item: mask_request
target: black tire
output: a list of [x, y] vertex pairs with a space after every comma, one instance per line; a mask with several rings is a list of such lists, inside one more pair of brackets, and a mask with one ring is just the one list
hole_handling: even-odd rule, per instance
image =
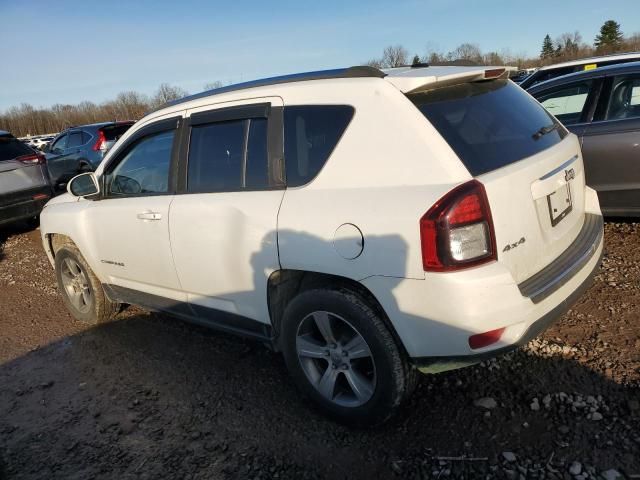
[[[416, 370], [411, 366], [379, 313], [359, 296], [352, 291], [344, 290], [313, 289], [301, 293], [290, 302], [284, 313], [280, 341], [286, 364], [298, 388], [317, 405], [322, 412], [341, 423], [357, 426], [372, 426], [385, 422], [412, 392], [416, 384], [417, 376]], [[374, 379], [371, 397], [361, 405], [347, 406], [331, 401], [319, 392], [319, 382], [314, 383], [308, 372], [310, 367], [303, 367], [303, 362], [308, 365], [309, 360], [298, 355], [297, 343], [300, 332], [308, 318], [314, 318], [313, 312], [328, 312], [331, 318], [338, 318], [338, 322], [346, 320], [350, 327], [366, 341], [371, 357], [365, 359], [374, 363]], [[326, 371], [333, 367], [333, 351], [324, 359], [314, 359], [322, 370], [323, 360], [327, 362]], [[351, 367], [340, 365], [338, 369]]]
[[[76, 246], [72, 244], [66, 244], [57, 251], [55, 257], [55, 269], [58, 286], [61, 295], [66, 306], [74, 318], [85, 323], [94, 325], [109, 321], [118, 313], [119, 304], [110, 301], [106, 295], [101, 283], [95, 275]], [[83, 277], [79, 275], [80, 282], [86, 283], [86, 288], [74, 288], [74, 292], [82, 290], [86, 293], [78, 302], [74, 302], [69, 283], [69, 276], [70, 265], [77, 266]]]
[[89, 164], [85, 162], [80, 162], [77, 171], [79, 173], [85, 173], [93, 171]]

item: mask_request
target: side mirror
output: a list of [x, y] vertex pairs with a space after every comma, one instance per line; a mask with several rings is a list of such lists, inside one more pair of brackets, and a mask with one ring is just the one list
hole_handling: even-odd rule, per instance
[[100, 192], [99, 184], [96, 176], [94, 172], [88, 172], [77, 175], [70, 180], [67, 185], [67, 191], [72, 195], [76, 197], [84, 197], [97, 194]]

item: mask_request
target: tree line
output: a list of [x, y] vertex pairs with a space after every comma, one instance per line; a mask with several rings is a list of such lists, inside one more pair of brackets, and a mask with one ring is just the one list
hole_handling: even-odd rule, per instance
[[59, 132], [74, 125], [81, 125], [106, 121], [127, 120], [138, 120], [147, 112], [156, 108], [168, 102], [187, 96], [188, 92], [178, 87], [163, 83], [153, 95], [149, 96], [133, 91], [120, 92], [115, 99], [98, 104], [89, 101], [85, 101], [75, 105], [63, 104], [56, 104], [49, 108], [36, 108], [27, 103], [23, 103], [19, 106], [12, 107], [0, 114], [0, 130], [7, 130], [17, 137]]
[[389, 68], [424, 63], [433, 65], [444, 64], [510, 65], [520, 68], [539, 67], [550, 64], [592, 56], [610, 54], [620, 52], [640, 51], [640, 33], [636, 33], [626, 37], [621, 30], [620, 24], [613, 20], [607, 20], [602, 26], [599, 33], [591, 45], [584, 42], [582, 36], [578, 31], [563, 33], [553, 40], [548, 33], [544, 38], [540, 55], [536, 57], [531, 57], [524, 54], [514, 54], [508, 49], [497, 51], [483, 52], [477, 44], [471, 43], [463, 43], [454, 49], [446, 53], [430, 46], [426, 48], [422, 55], [418, 54], [411, 56], [409, 51], [401, 45], [389, 45], [383, 51], [382, 56], [370, 59], [365, 64], [379, 68]]
[[[513, 65], [519, 68], [534, 67], [596, 55], [628, 51], [640, 51], [640, 32], [629, 36], [624, 35], [619, 24], [613, 20], [607, 20], [603, 25], [591, 45], [584, 42], [579, 32], [563, 33], [554, 40], [548, 34], [544, 37], [540, 56], [532, 58], [524, 54], [514, 54], [507, 50], [483, 52], [477, 44], [469, 43], [460, 44], [457, 48], [445, 53], [428, 46], [422, 55], [415, 54], [411, 57], [409, 51], [401, 45], [390, 45], [384, 49], [381, 57], [370, 60], [365, 64], [379, 68], [389, 68], [419, 63], [439, 64]], [[16, 136], [34, 135], [58, 132], [73, 125], [80, 125], [105, 121], [124, 120], [138, 120], [147, 112], [160, 106], [167, 102], [185, 97], [189, 93], [178, 87], [163, 83], [153, 95], [149, 96], [133, 91], [126, 91], [117, 95], [115, 99], [98, 104], [87, 101], [75, 105], [57, 104], [49, 108], [36, 108], [27, 103], [12, 107], [4, 112], [0, 112], [0, 130], [8, 130]], [[222, 83], [218, 81], [204, 85], [205, 90], [222, 87]]]

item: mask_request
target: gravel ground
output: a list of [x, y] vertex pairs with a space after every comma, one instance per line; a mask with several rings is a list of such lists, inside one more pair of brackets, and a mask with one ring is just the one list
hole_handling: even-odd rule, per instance
[[263, 346], [132, 308], [111, 323], [91, 329], [69, 317], [56, 293], [54, 276], [39, 243], [39, 231], [0, 230], [0, 478], [119, 478], [318, 478], [506, 478], [591, 479], [640, 478], [640, 223], [607, 223], [605, 233], [607, 245], [602, 271], [590, 291], [557, 324], [522, 350], [474, 367], [423, 378], [413, 398], [391, 422], [372, 430], [352, 430], [325, 420], [298, 394], [289, 379], [282, 359]]

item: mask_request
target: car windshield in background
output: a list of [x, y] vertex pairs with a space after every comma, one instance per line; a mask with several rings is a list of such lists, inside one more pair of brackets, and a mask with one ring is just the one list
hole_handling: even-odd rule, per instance
[[32, 149], [22, 142], [11, 136], [3, 135], [0, 138], [0, 161], [10, 160], [16, 158], [20, 156], [32, 154], [34, 153]]
[[560, 142], [567, 132], [562, 128], [551, 128], [555, 121], [539, 104], [514, 83], [506, 80], [466, 83], [416, 94], [409, 94], [408, 97], [446, 140], [472, 175], [477, 176], [505, 166], [538, 153]]

